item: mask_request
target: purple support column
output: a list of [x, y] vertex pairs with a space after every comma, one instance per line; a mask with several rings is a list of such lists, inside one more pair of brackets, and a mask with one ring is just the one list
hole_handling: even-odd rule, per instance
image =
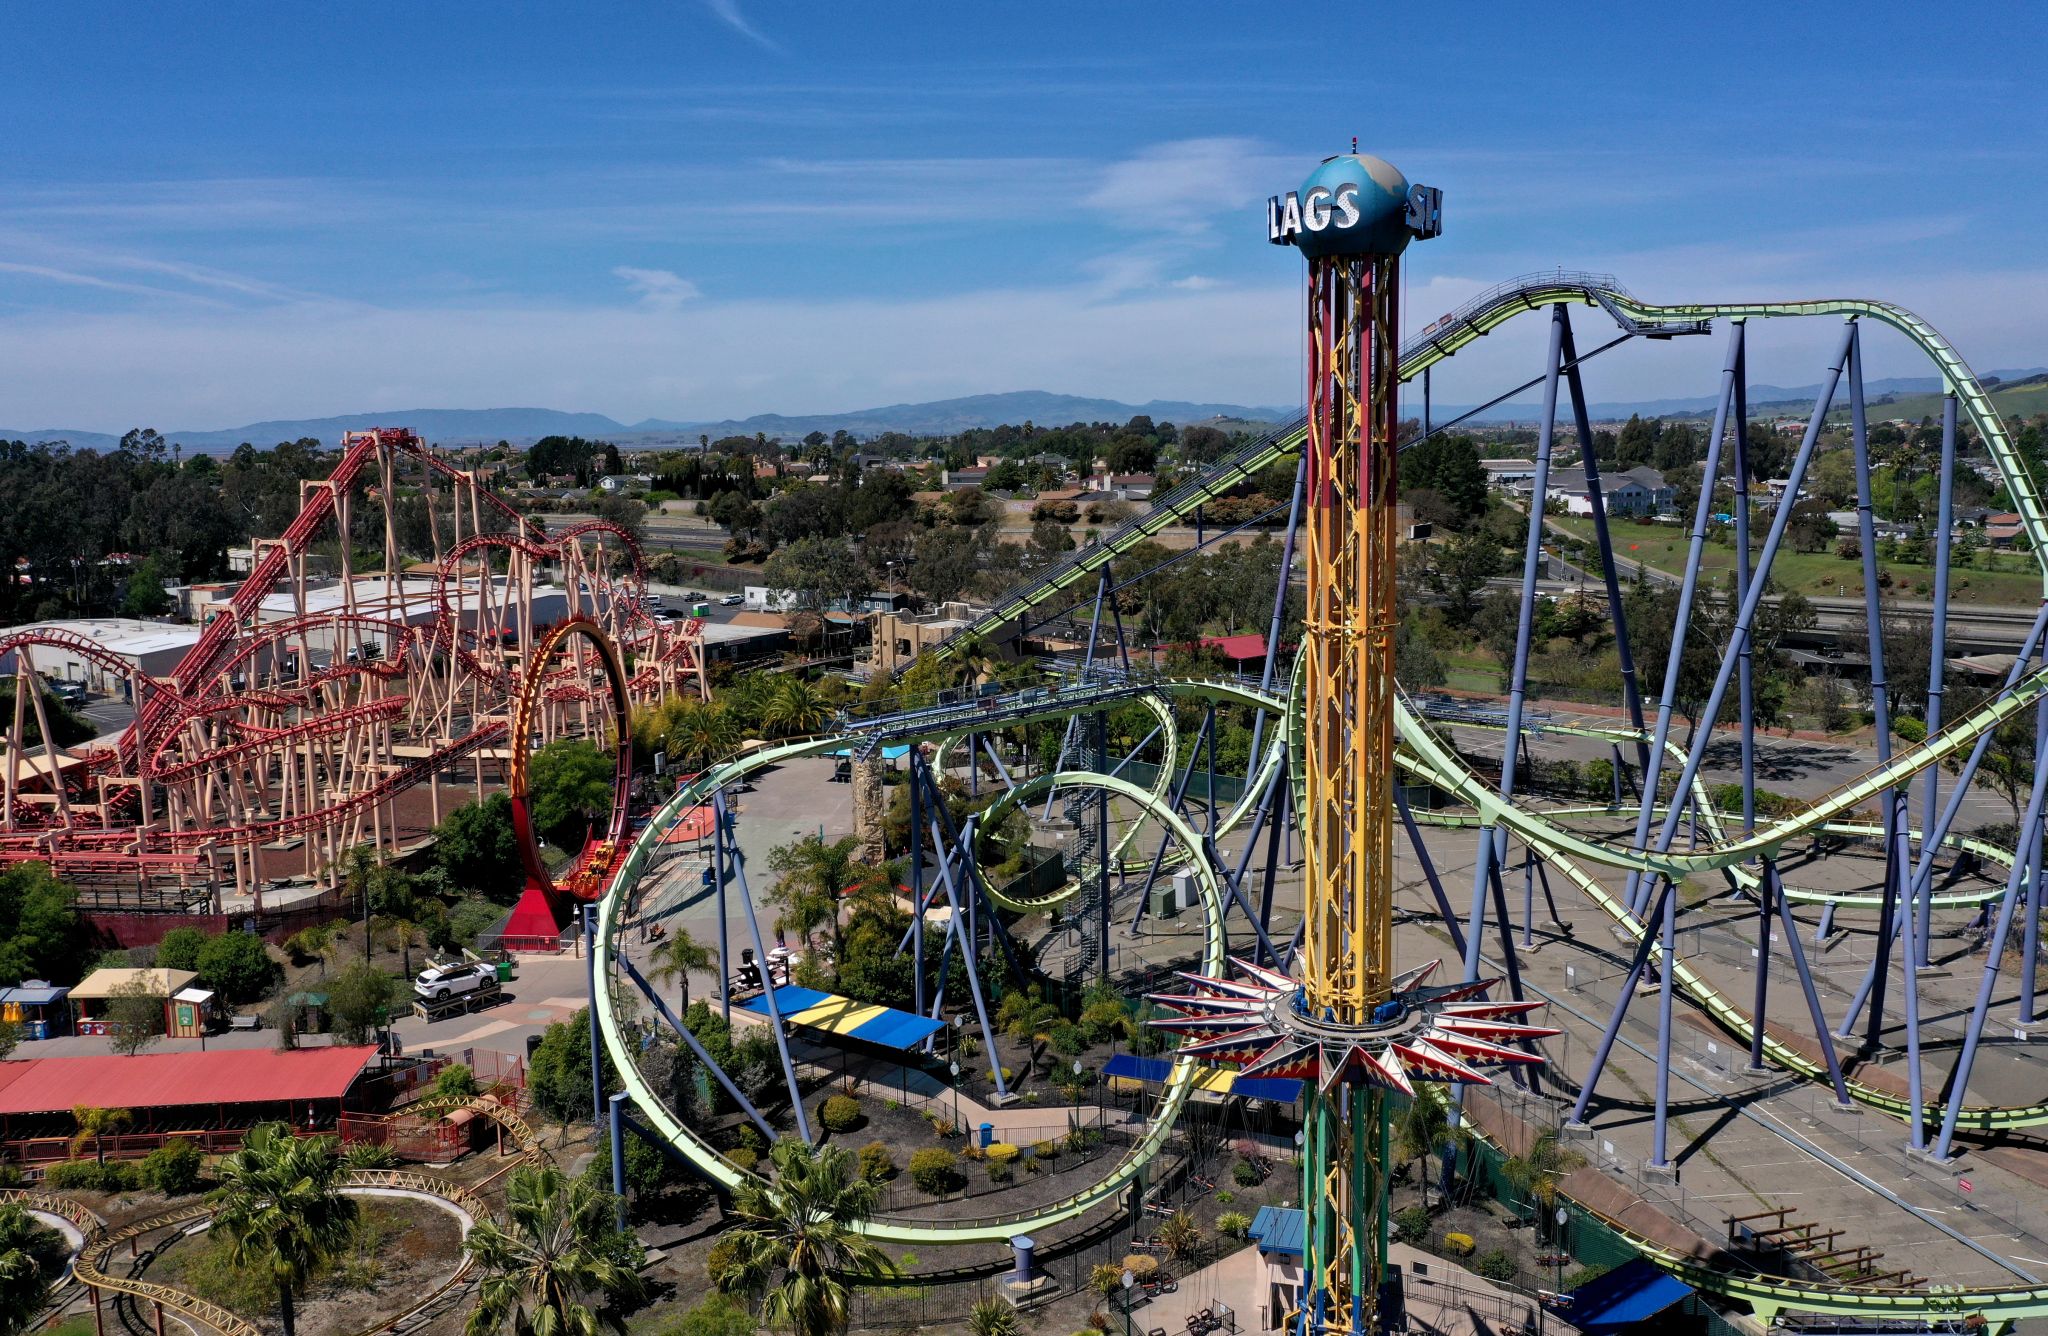
[[1668, 1116], [1673, 1014], [1673, 997], [1676, 955], [1675, 944], [1676, 895], [1667, 893], [1664, 899], [1661, 927], [1661, 947], [1658, 1037], [1658, 1056], [1656, 1074], [1652, 1164], [1660, 1168], [1668, 1166]]
[[1576, 433], [1579, 439], [1587, 486], [1587, 496], [1598, 542], [1603, 580], [1606, 588], [1610, 619], [1614, 628], [1626, 710], [1636, 736], [1639, 765], [1647, 769], [1647, 743], [1638, 674], [1629, 639], [1588, 409], [1568, 312], [1561, 305], [1557, 308], [1562, 326], [1561, 350]]
[[[1793, 961], [1829, 1077], [1839, 1105], [1847, 1108], [1851, 1103], [1836, 1053], [1789, 904], [1784, 895], [1775, 860], [1768, 859], [1764, 866], [1787, 940], [1787, 952]], [[1827, 908], [1830, 913], [1833, 906], [1831, 901]]]
[[[1994, 991], [2001, 959], [2009, 934], [2021, 880], [2031, 862], [2033, 847], [2040, 839], [2044, 795], [2048, 795], [2048, 764], [2037, 766], [2027, 810], [2021, 824], [2018, 848], [2001, 903], [1995, 929], [1987, 940], [1987, 955], [1979, 990], [1967, 1027], [1964, 1045], [1950, 1085], [1934, 1155], [1945, 1160], [1950, 1152], [1961, 1108], [1967, 1097], [1967, 1085]], [[2037, 740], [2048, 730], [2048, 699], [2037, 708]]]
[[[1542, 415], [1529, 508], [1516, 648], [1503, 747], [1500, 792], [1504, 798], [1512, 795], [1527, 683], [1527, 668], [1544, 524], [1545, 499], [1553, 446], [1565, 311], [1561, 304], [1553, 307], [1548, 344]], [[1463, 976], [1467, 982], [1478, 979], [1489, 871], [1505, 850], [1505, 832], [1491, 823], [1481, 826], [1475, 865], [1475, 875]]]
[[[1261, 693], [1271, 695], [1284, 619], [1285, 608], [1304, 494], [1308, 451], [1304, 450], [1298, 466], [1290, 503], [1266, 645], [1267, 651], [1260, 684]], [[1249, 765], [1255, 768], [1258, 762], [1266, 712], [1260, 710], [1254, 716]]]
[[[1869, 643], [1876, 757], [1882, 767], [1892, 756], [1888, 691], [1883, 645], [1874, 523], [1869, 474], [1868, 438], [1860, 350], [1860, 329], [1851, 321], [1848, 370], [1857, 497], [1857, 518], [1864, 588], [1866, 631]], [[1875, 982], [1864, 1040], [1866, 1049], [1880, 1044], [1899, 877], [1895, 864], [1898, 823], [1898, 795], [1888, 792], [1879, 799], [1886, 852], [1886, 870], [1873, 969]], [[1849, 1038], [1847, 1030], [1837, 1032]]]
[[[911, 925], [914, 980], [914, 1014], [924, 1016], [926, 1003], [924, 947], [925, 900], [922, 851], [923, 842], [918, 744], [913, 743], [906, 778], [909, 789], [910, 820], [908, 834], [913, 913]], [[930, 1052], [930, 1040], [928, 1036], [925, 1051]]]
[[742, 860], [739, 856], [736, 838], [731, 829], [731, 818], [721, 793], [714, 803], [714, 824], [733, 856], [733, 867], [739, 883], [740, 896], [761, 972], [764, 1000], [775, 1037], [780, 1061], [790, 1095], [800, 1137], [808, 1144], [813, 1140], [778, 1003], [768, 955], [753, 906]]
[[1457, 917], [1451, 906], [1433, 862], [1424, 845], [1405, 794], [1397, 784], [1396, 789], [1396, 808], [1446, 927], [1451, 936], [1454, 948], [1462, 957], [1465, 952], [1465, 938]]
[[[1735, 567], [1737, 603], [1746, 598], [1751, 577], [1750, 493], [1749, 489], [1746, 344], [1738, 350], [1733, 388], [1733, 450], [1732, 454], [1733, 516], [1737, 557]], [[1768, 877], [1758, 877], [1757, 972], [1752, 1013], [1749, 1070], [1763, 1071], [1763, 1041], [1768, 1017], [1768, 988], [1773, 936], [1772, 891]], [[1738, 670], [1738, 704], [1743, 806], [1743, 833], [1750, 836], [1755, 830], [1755, 743], [1753, 723], [1753, 658], [1750, 645], [1745, 641]]]
[[[1662, 768], [1678, 691], [1682, 661], [1712, 505], [1712, 488], [1703, 486], [1696, 508], [1653, 735], [1640, 788], [1641, 804], [1631, 848], [1639, 853], [1647, 848]], [[1744, 326], [1738, 322], [1731, 327], [1720, 392], [1704, 465], [1703, 478], [1716, 478], [1734, 379], [1744, 340]], [[1623, 903], [1640, 919], [1644, 903], [1654, 890], [1638, 870], [1629, 872]]]
[[[1957, 398], [1953, 392], [1944, 396], [1935, 562], [1935, 583], [1932, 618], [1929, 681], [1926, 706], [1926, 736], [1933, 737], [1941, 730], [1945, 689], [1946, 635], [1950, 579], [1951, 535], [1953, 524], [1953, 476], [1956, 464]], [[1929, 766], [1926, 772], [1921, 861], [1930, 863], [1940, 840], [1933, 832], [1939, 786], [1940, 766]], [[1932, 895], [1916, 875], [1911, 891], [1917, 902], [1917, 964], [1927, 966], [1932, 924]]]
[[[2025, 911], [2019, 1004], [2019, 1021], [2022, 1026], [2031, 1025], [2035, 1018], [2036, 960], [2040, 945], [2041, 886], [2044, 869], [2044, 842], [2037, 831], [2029, 867], [2024, 902]], [[2048, 755], [2048, 713], [2043, 714], [2043, 728], [2037, 730], [2036, 757]]]
[[[1582, 1126], [1598, 1080], [1623, 1022], [1628, 1001], [1640, 980], [1657, 939], [1651, 932], [1645, 930], [1640, 940], [1629, 971], [1622, 981], [1616, 1001], [1593, 1055], [1567, 1123], [1573, 1126]], [[1663, 905], [1674, 892], [1670, 880], [1663, 880], [1655, 892], [1658, 897], [1653, 912], [1661, 914]]]

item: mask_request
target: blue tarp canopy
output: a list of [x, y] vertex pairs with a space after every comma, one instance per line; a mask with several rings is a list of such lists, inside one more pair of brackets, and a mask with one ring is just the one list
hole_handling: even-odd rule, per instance
[[1645, 1330], [1643, 1324], [1693, 1294], [1690, 1287], [1643, 1258], [1633, 1259], [1570, 1292], [1570, 1304], [1558, 1313], [1587, 1336], [1603, 1336]]
[[[912, 750], [909, 744], [901, 745], [885, 745], [880, 750], [880, 754], [884, 760], [896, 760], [908, 754]], [[843, 747], [820, 754], [828, 757], [839, 758], [846, 758], [854, 755], [854, 749], [850, 747]]]
[[1247, 1234], [1262, 1252], [1301, 1257], [1305, 1252], [1305, 1213], [1301, 1210], [1262, 1205], [1257, 1212]]
[[[817, 990], [787, 984], [774, 990], [775, 1009], [784, 1020], [839, 1036], [893, 1049], [907, 1050], [945, 1027], [943, 1022], [898, 1009], [861, 1002]], [[770, 1014], [766, 995], [744, 1003], [742, 1009], [765, 1016]]]
[[[1213, 1068], [1197, 1072], [1196, 1090], [1248, 1099], [1256, 1099], [1291, 1104], [1299, 1099], [1302, 1084], [1299, 1080], [1276, 1078], [1241, 1078], [1231, 1068]], [[1117, 1054], [1104, 1069], [1104, 1075], [1163, 1085], [1170, 1075], [1172, 1063], [1165, 1059], [1141, 1057], [1129, 1054]]]

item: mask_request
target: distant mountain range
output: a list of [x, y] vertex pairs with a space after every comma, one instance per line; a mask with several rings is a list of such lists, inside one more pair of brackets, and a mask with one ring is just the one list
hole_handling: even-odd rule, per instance
[[[655, 445], [734, 435], [798, 438], [811, 432], [848, 431], [864, 439], [891, 431], [917, 435], [945, 435], [973, 428], [1030, 422], [1043, 426], [1102, 421], [1121, 422], [1139, 414], [1181, 425], [1209, 422], [1258, 424], [1286, 421], [1298, 416], [1299, 408], [1156, 400], [1141, 404], [1036, 391], [1019, 391], [914, 403], [902, 403], [844, 413], [797, 416], [777, 414], [713, 421], [645, 420], [627, 425], [605, 415], [538, 408], [417, 409], [294, 420], [271, 420], [228, 429], [167, 431], [164, 439], [195, 452], [226, 453], [245, 441], [264, 447], [309, 436], [333, 445], [343, 432], [379, 426], [404, 426], [441, 445], [506, 441], [523, 446], [548, 435], [577, 435], [629, 444]], [[1632, 416], [1691, 416], [1713, 412], [1715, 398], [1700, 397], [1589, 404], [1592, 418], [1610, 421]], [[0, 429], [0, 440], [67, 441], [77, 448], [112, 449], [119, 436], [77, 429]], [[1749, 400], [1753, 414], [1788, 405], [1811, 404], [1821, 387], [1751, 386]], [[1896, 377], [1866, 382], [1872, 400], [1939, 392], [1936, 377]], [[1533, 421], [1541, 406], [1531, 401], [1498, 404], [1471, 419], [1483, 423]], [[2048, 369], [1996, 371], [1983, 379], [2007, 385], [2048, 375]], [[1436, 405], [1433, 416], [1440, 423], [1466, 412], [1468, 406]], [[1420, 411], [1416, 396], [1403, 402], [1407, 414]]]
[[[1703, 396], [1630, 402], [1589, 402], [1588, 415], [1595, 420], [1623, 420], [1635, 414], [1644, 417], [1689, 417], [1714, 413], [1718, 396]], [[1752, 415], [1796, 405], [1806, 413], [1823, 388], [1818, 384], [1796, 387], [1754, 384], [1748, 388], [1748, 404]], [[1864, 382], [1869, 401], [1939, 393], [1942, 384], [1938, 376], [1878, 378]], [[1542, 414], [1539, 400], [1507, 402], [1473, 415], [1474, 423], [1535, 422]], [[2048, 376], [2048, 368], [1996, 371], [1980, 378], [1991, 389]], [[1434, 408], [1434, 420], [1447, 421], [1468, 411], [1471, 406], [1443, 405]], [[1413, 395], [1404, 397], [1403, 412], [1411, 415], [1417, 410]], [[1846, 386], [1836, 393], [1836, 406], [1847, 406]], [[1561, 418], [1570, 410], [1560, 401]]]
[[[761, 434], [794, 439], [815, 431], [848, 431], [865, 439], [891, 430], [916, 435], [939, 435], [1004, 424], [1063, 425], [1078, 421], [1125, 421], [1138, 413], [1182, 425], [1217, 420], [1275, 421], [1291, 417], [1296, 409], [1157, 400], [1139, 405], [1031, 390], [917, 403], [903, 403], [845, 413], [796, 416], [777, 414], [713, 421], [648, 420], [627, 424], [601, 414], [565, 412], [543, 408], [418, 409], [295, 420], [271, 420], [228, 429], [164, 431], [164, 438], [189, 450], [226, 453], [245, 441], [262, 446], [309, 436], [333, 444], [343, 432], [379, 426], [407, 426], [428, 440], [446, 444], [506, 441], [523, 446], [548, 435], [577, 435], [628, 444]], [[79, 448], [109, 449], [118, 444], [118, 435], [73, 429], [22, 430], [0, 427], [0, 439], [34, 442], [64, 440]]]

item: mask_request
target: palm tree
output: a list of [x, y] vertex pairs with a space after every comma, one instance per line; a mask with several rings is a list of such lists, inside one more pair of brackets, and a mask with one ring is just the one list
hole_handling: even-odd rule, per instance
[[68, 1250], [60, 1234], [41, 1225], [19, 1205], [0, 1206], [0, 1336], [12, 1336], [30, 1329], [46, 1301], [50, 1279], [61, 1269]]
[[865, 868], [853, 858], [859, 847], [859, 837], [849, 836], [827, 843], [814, 834], [771, 850], [767, 866], [781, 877], [768, 898], [783, 909], [778, 926], [807, 936], [820, 923], [831, 922], [835, 954], [839, 955], [840, 939], [839, 907], [843, 892], [864, 879]]
[[1508, 1157], [1502, 1165], [1502, 1174], [1516, 1190], [1523, 1193], [1540, 1218], [1546, 1217], [1556, 1201], [1558, 1184], [1567, 1175], [1586, 1164], [1585, 1155], [1562, 1144], [1554, 1130], [1546, 1130], [1536, 1135], [1522, 1154]]
[[730, 715], [736, 727], [741, 730], [753, 730], [761, 728], [774, 692], [773, 680], [760, 672], [750, 672], [738, 676], [720, 691], [720, 703]]
[[613, 1223], [611, 1198], [586, 1179], [566, 1179], [554, 1165], [520, 1167], [509, 1179], [504, 1226], [490, 1220], [478, 1221], [465, 1240], [465, 1249], [486, 1273], [464, 1336], [488, 1336], [509, 1326], [517, 1336], [593, 1336], [601, 1322], [623, 1331], [623, 1324], [612, 1305], [637, 1301], [645, 1291], [635, 1270], [620, 1259], [625, 1241]]
[[665, 736], [672, 764], [685, 772], [705, 770], [734, 750], [738, 743], [740, 730], [731, 712], [723, 706], [705, 702], [685, 702], [675, 712]]
[[267, 1269], [279, 1289], [281, 1322], [285, 1336], [293, 1336], [295, 1328], [294, 1295], [303, 1288], [315, 1266], [345, 1246], [353, 1234], [358, 1215], [355, 1201], [340, 1191], [347, 1172], [331, 1137], [296, 1138], [284, 1122], [266, 1122], [251, 1129], [240, 1148], [217, 1167], [219, 1184], [209, 1196], [214, 1206], [212, 1230], [229, 1242], [231, 1262], [236, 1266], [255, 1265]]
[[1431, 1087], [1423, 1087], [1410, 1101], [1400, 1116], [1395, 1128], [1396, 1151], [1401, 1162], [1421, 1161], [1418, 1171], [1418, 1186], [1422, 1204], [1426, 1206], [1431, 1156], [1448, 1148], [1464, 1149], [1470, 1142], [1470, 1131], [1452, 1122], [1447, 1106]]
[[93, 1146], [96, 1162], [104, 1164], [102, 1137], [115, 1133], [132, 1124], [133, 1119], [130, 1111], [122, 1108], [101, 1108], [89, 1106], [77, 1106], [72, 1109], [77, 1128], [69, 1146], [73, 1154], [90, 1139]]
[[844, 1147], [817, 1148], [785, 1137], [770, 1152], [776, 1172], [773, 1181], [751, 1181], [740, 1189], [732, 1214], [735, 1225], [724, 1237], [731, 1256], [713, 1280], [724, 1290], [760, 1297], [763, 1325], [790, 1327], [796, 1336], [833, 1336], [847, 1328], [850, 1284], [895, 1274], [894, 1264], [854, 1228], [874, 1211], [880, 1188], [859, 1173], [854, 1152]]
[[763, 722], [770, 731], [785, 737], [799, 736], [816, 733], [832, 718], [832, 709], [822, 694], [807, 681], [797, 676], [783, 676], [776, 679], [762, 714]]
[[690, 1003], [689, 973], [693, 971], [709, 970], [718, 963], [718, 954], [715, 948], [696, 941], [687, 929], [679, 927], [655, 951], [656, 963], [652, 974], [659, 981], [679, 980], [682, 1009], [686, 1011]]

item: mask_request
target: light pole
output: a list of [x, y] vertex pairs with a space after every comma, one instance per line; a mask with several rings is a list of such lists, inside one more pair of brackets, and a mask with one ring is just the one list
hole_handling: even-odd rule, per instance
[[1131, 1317], [1134, 1300], [1133, 1290], [1136, 1283], [1136, 1278], [1133, 1272], [1128, 1268], [1123, 1271], [1120, 1279], [1124, 1295], [1124, 1305], [1123, 1314], [1127, 1336], [1134, 1328]]
[[1077, 1110], [1081, 1099], [1082, 1087], [1080, 1079], [1083, 1071], [1083, 1062], [1077, 1057], [1072, 1063], [1072, 1070], [1075, 1077], [1074, 1088], [1075, 1106]]
[[958, 1087], [961, 1070], [960, 1064], [957, 1058], [950, 1063], [950, 1072], [952, 1077], [953, 1101], [953, 1121], [957, 1131], [960, 1124], [958, 1098]]

